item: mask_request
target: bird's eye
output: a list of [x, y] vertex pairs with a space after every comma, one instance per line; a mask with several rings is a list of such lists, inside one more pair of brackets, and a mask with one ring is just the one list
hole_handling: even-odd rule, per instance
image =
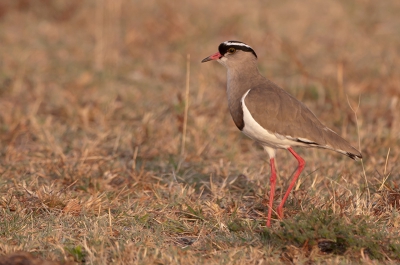
[[228, 49], [228, 52], [232, 54], [236, 52], [236, 49], [232, 47]]

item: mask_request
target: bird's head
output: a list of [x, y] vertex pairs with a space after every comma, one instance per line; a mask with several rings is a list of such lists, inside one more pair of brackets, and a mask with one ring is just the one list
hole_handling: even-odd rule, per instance
[[249, 62], [255, 62], [257, 58], [255, 51], [248, 45], [242, 42], [238, 41], [226, 41], [221, 43], [218, 48], [218, 52], [214, 54], [209, 56], [201, 61], [202, 63], [207, 62], [213, 60], [217, 61], [223, 65], [228, 68], [236, 66], [241, 67], [239, 66], [244, 66], [249, 64]]

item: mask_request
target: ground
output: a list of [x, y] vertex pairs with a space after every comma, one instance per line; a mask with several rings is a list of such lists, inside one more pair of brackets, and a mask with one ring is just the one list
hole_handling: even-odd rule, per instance
[[[4, 0], [0, 5], [0, 264], [23, 262], [57, 264], [262, 264], [396, 264], [400, 262], [400, 101], [400, 1], [329, 1], [205, 1], [47, 0]], [[284, 220], [278, 220], [274, 213], [271, 228], [265, 226], [269, 194], [269, 160], [265, 152], [237, 130], [229, 114], [225, 92], [226, 70], [215, 62], [200, 64], [202, 59], [216, 52], [219, 43], [226, 40], [240, 40], [252, 46], [257, 53], [261, 72], [307, 105], [323, 123], [337, 132], [362, 151], [363, 161], [355, 161], [331, 151], [314, 149], [295, 149], [306, 160], [306, 167], [285, 206]], [[297, 164], [288, 151], [280, 150], [277, 155], [278, 177], [275, 208], [279, 203]]]

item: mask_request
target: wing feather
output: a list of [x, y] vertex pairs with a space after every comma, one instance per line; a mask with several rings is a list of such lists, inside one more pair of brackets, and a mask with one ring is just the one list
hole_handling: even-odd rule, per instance
[[302, 103], [277, 85], [266, 79], [265, 83], [251, 89], [244, 100], [249, 111], [257, 123], [270, 132], [278, 134], [295, 139], [300, 142], [316, 147], [331, 149], [342, 153], [354, 159], [354, 157], [361, 157], [361, 153], [350, 145], [349, 143], [333, 131], [321, 123], [311, 110], [310, 110]]

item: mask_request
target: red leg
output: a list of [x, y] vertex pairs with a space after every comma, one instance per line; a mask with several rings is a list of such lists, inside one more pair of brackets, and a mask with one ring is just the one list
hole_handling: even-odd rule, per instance
[[297, 160], [298, 162], [298, 167], [296, 172], [280, 204], [277, 210], [278, 216], [278, 217], [282, 219], [283, 217], [283, 207], [289, 195], [297, 180], [299, 176], [303, 170], [305, 166], [305, 162], [303, 158], [298, 155], [290, 146], [288, 149]]
[[276, 171], [275, 167], [274, 158], [271, 158], [270, 161], [271, 170], [270, 183], [270, 190], [269, 207], [268, 212], [267, 227], [270, 227], [271, 216], [272, 214], [273, 201], [275, 192], [276, 176]]

